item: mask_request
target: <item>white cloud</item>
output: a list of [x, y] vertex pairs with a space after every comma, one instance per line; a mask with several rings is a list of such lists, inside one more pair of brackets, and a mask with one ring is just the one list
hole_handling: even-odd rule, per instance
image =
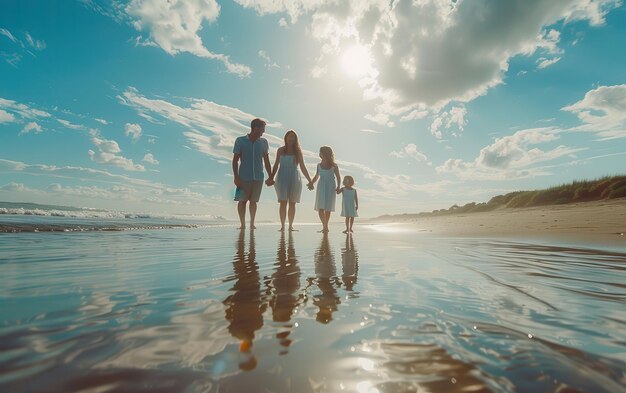
[[435, 136], [437, 139], [441, 139], [443, 136], [442, 130], [453, 130], [452, 134], [456, 136], [460, 135], [464, 129], [464, 127], [467, 123], [465, 119], [467, 112], [466, 108], [462, 106], [452, 107], [448, 112], [444, 111], [435, 116], [430, 128], [431, 134]]
[[[128, 88], [118, 99], [124, 104], [134, 108], [140, 113], [146, 114], [150, 117], [155, 116], [172, 121], [181, 125], [188, 129], [184, 134], [197, 150], [216, 159], [232, 160], [232, 148], [235, 138], [249, 132], [249, 125], [251, 120], [257, 117], [237, 109], [201, 99], [186, 99], [191, 104], [185, 108], [161, 99], [150, 99], [143, 96], [134, 88]], [[279, 144], [282, 140], [271, 135], [265, 134], [266, 138], [272, 142]]]
[[573, 148], [561, 145], [544, 151], [534, 146], [553, 142], [559, 139], [559, 134], [555, 128], [536, 128], [519, 131], [512, 135], [498, 138], [491, 144], [481, 149], [479, 155], [474, 161], [468, 162], [458, 159], [449, 159], [442, 165], [436, 168], [438, 173], [451, 173], [462, 179], [486, 179], [499, 180], [532, 177], [551, 174], [535, 165], [540, 163], [571, 155], [585, 149], [581, 148]]
[[143, 161], [149, 163], [153, 165], [158, 165], [159, 163], [159, 161], [154, 158], [153, 154], [149, 153], [145, 154], [142, 160]]
[[406, 146], [398, 151], [393, 151], [389, 154], [398, 158], [404, 158], [409, 157], [419, 162], [424, 162], [428, 161], [427, 156], [421, 152], [417, 150], [417, 145], [411, 143]]
[[0, 109], [0, 124], [3, 123], [7, 123], [14, 122], [15, 120], [15, 116], [12, 114]]
[[544, 58], [542, 57], [537, 60], [538, 65], [536, 66], [540, 69], [543, 69], [548, 67], [558, 62], [561, 58], [562, 57], [557, 57], [549, 59]]
[[2, 98], [0, 98], [0, 108], [9, 112], [16, 114], [25, 119], [46, 118], [51, 117], [51, 114], [47, 112], [38, 109], [32, 108], [27, 105], [19, 103], [15, 101]]
[[382, 132], [380, 131], [375, 130], [371, 129], [364, 128], [360, 130], [362, 132], [376, 134], [382, 134]]
[[126, 136], [130, 136], [133, 142], [136, 142], [141, 137], [142, 133], [142, 129], [140, 125], [131, 123], [126, 123], [125, 126], [125, 134]]
[[276, 68], [280, 68], [280, 66], [274, 61], [273, 61], [265, 50], [260, 50], [258, 51], [258, 55], [263, 61], [264, 59], [264, 65], [267, 70], [271, 70]]
[[573, 113], [581, 120], [583, 124], [577, 127], [571, 128], [570, 131], [584, 131], [597, 133], [600, 138], [604, 140], [626, 137], [626, 84], [623, 85], [601, 86], [587, 92], [583, 99], [571, 105], [562, 108], [562, 110]]
[[[293, 22], [304, 13], [311, 13], [311, 34], [319, 41], [321, 54], [313, 69], [312, 76], [319, 77], [332, 71], [327, 67], [337, 63], [345, 51], [356, 44], [366, 47], [374, 58], [375, 71], [358, 81], [364, 90], [364, 98], [375, 98], [384, 103], [377, 110], [388, 116], [410, 116], [411, 112], [423, 105], [436, 113], [451, 102], [468, 102], [486, 93], [489, 89], [502, 83], [512, 57], [542, 54], [553, 63], [563, 51], [558, 47], [561, 33], [552, 27], [559, 22], [567, 23], [583, 19], [592, 25], [602, 25], [607, 13], [621, 4], [620, 0], [540, 0], [531, 2], [520, 0], [503, 1], [483, 0], [464, 1], [448, 0], [407, 0], [313, 1], [237, 0], [241, 5], [253, 8], [261, 14], [274, 13], [287, 13]], [[405, 108], [405, 113], [391, 113], [397, 108]], [[374, 113], [372, 119], [382, 119]]]
[[88, 128], [83, 125], [71, 123], [72, 122], [62, 119], [56, 119], [58, 123], [62, 124], [64, 127], [75, 130], [84, 130], [82, 131], [88, 130], [86, 129]]
[[220, 12], [220, 5], [214, 0], [131, 0], [125, 8], [126, 13], [133, 19], [133, 25], [137, 31], [149, 31], [150, 40], [172, 56], [185, 51], [196, 56], [221, 61], [229, 73], [234, 73], [242, 77], [248, 76], [253, 72], [248, 66], [232, 62], [228, 55], [211, 52], [205, 47], [199, 34], [204, 21], [213, 22], [217, 20]]
[[15, 35], [5, 28], [0, 28], [0, 35], [9, 39], [13, 44], [14, 51], [8, 52], [1, 51], [0, 54], [5, 60], [9, 64], [14, 67], [17, 67], [18, 63], [23, 59], [23, 55], [29, 55], [33, 57], [37, 56], [30, 50], [32, 49], [39, 51], [45, 49], [46, 45], [45, 41], [41, 40], [35, 40], [27, 31], [24, 35], [25, 41], [18, 39]]
[[98, 152], [91, 150], [87, 151], [92, 161], [103, 164], [107, 164], [119, 167], [129, 171], [145, 171], [145, 167], [139, 164], [135, 164], [132, 160], [119, 155], [121, 149], [115, 140], [109, 140], [94, 136], [91, 140], [97, 148]]
[[110, 124], [109, 123], [107, 120], [99, 118], [95, 118], [95, 122], [96, 121], [101, 124], [106, 125]]
[[33, 39], [31, 35], [27, 32], [26, 31], [25, 35], [28, 45], [32, 48], [36, 50], [40, 51], [46, 48], [46, 45], [45, 41], [41, 40], [37, 40]]
[[0, 35], [2, 35], [6, 37], [14, 43], [18, 43], [18, 41], [16, 37], [8, 30], [4, 28], [0, 28]]
[[36, 134], [41, 133], [43, 130], [41, 126], [35, 122], [28, 122], [23, 128], [20, 132], [19, 135], [26, 134], [32, 131]]
[[289, 25], [285, 18], [281, 18], [279, 21], [279, 26], [283, 28], [287, 28]]

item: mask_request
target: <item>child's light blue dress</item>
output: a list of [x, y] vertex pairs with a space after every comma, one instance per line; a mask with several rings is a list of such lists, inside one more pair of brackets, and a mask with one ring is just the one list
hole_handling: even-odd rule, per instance
[[342, 206], [341, 217], [358, 217], [356, 206], [356, 190], [352, 189], [342, 188]]
[[336, 192], [335, 171], [335, 166], [328, 169], [323, 169], [319, 163], [317, 169], [319, 176], [319, 180], [316, 191], [315, 210], [335, 211]]
[[299, 169], [296, 163], [295, 156], [291, 155], [281, 155], [279, 167], [275, 184], [275, 189], [278, 201], [299, 202], [301, 197], [302, 185]]

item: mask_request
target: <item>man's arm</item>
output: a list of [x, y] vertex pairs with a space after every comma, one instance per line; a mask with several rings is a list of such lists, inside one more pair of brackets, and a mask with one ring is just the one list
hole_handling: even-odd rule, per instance
[[239, 162], [241, 155], [240, 153], [234, 153], [232, 161], [232, 165], [234, 180], [234, 184], [238, 187], [242, 186], [241, 185], [241, 181], [240, 181], [238, 168], [239, 166]]
[[269, 158], [269, 154], [265, 154], [264, 156], [264, 160], [265, 168], [267, 172], [268, 176], [266, 183], [269, 186], [271, 186], [274, 182], [272, 178], [272, 173], [271, 164]]

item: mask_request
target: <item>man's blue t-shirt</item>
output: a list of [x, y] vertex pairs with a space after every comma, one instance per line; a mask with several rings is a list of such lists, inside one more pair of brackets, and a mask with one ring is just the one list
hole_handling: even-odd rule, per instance
[[263, 166], [263, 157], [269, 153], [269, 146], [267, 140], [263, 138], [259, 138], [253, 142], [250, 139], [248, 135], [236, 138], [234, 146], [233, 153], [242, 155], [239, 167], [239, 177], [244, 181], [263, 181], [264, 177]]

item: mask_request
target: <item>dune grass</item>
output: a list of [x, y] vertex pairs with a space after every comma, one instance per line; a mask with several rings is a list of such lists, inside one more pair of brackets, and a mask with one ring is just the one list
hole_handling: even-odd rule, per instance
[[576, 181], [540, 190], [518, 191], [512, 192], [502, 195], [495, 196], [487, 202], [479, 203], [471, 202], [461, 206], [455, 204], [449, 208], [415, 214], [389, 215], [378, 217], [378, 219], [423, 217], [491, 211], [504, 208], [522, 208], [539, 206], [556, 205], [612, 199], [626, 197], [626, 174], [617, 176], [608, 176], [593, 180]]

